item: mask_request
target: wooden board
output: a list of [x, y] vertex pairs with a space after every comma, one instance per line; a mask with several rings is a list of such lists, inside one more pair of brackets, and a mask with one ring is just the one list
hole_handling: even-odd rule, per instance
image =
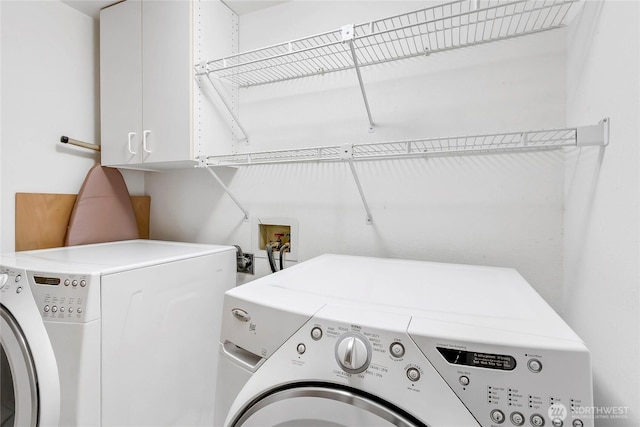
[[[50, 248], [64, 246], [65, 237], [71, 213], [78, 195], [70, 194], [26, 193], [16, 193], [15, 244], [15, 251]], [[133, 206], [141, 238], [149, 239], [150, 196], [130, 196]]]

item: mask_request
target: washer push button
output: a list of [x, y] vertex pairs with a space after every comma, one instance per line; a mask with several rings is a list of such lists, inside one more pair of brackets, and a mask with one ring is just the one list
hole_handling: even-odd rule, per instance
[[420, 378], [421, 375], [419, 370], [416, 368], [412, 367], [408, 369], [407, 368], [406, 374], [409, 380], [413, 382], [417, 382]]
[[390, 346], [389, 350], [390, 350], [391, 355], [396, 358], [400, 358], [404, 356], [405, 352], [405, 348], [404, 347], [401, 343], [397, 342], [393, 342]]
[[468, 386], [470, 384], [470, 380], [468, 376], [464, 375], [463, 375], [459, 377], [459, 383], [464, 386]]
[[316, 326], [311, 331], [311, 336], [313, 340], [317, 341], [321, 339], [323, 335], [323, 332], [321, 328]]

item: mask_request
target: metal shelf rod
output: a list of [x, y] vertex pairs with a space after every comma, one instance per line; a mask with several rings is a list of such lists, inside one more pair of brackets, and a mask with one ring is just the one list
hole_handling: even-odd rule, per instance
[[232, 108], [227, 101], [225, 96], [222, 92], [212, 80], [209, 74], [204, 74], [207, 79], [219, 98], [223, 104], [228, 113], [232, 119], [236, 124], [240, 130], [244, 138], [238, 138], [238, 141], [244, 141], [248, 140], [248, 134], [240, 122], [239, 118], [237, 116], [234, 112]]
[[242, 205], [226, 185], [222, 181], [221, 179], [211, 168], [207, 167], [206, 169], [214, 178], [225, 192], [233, 201], [244, 214], [244, 219], [246, 222], [249, 218], [249, 213]]

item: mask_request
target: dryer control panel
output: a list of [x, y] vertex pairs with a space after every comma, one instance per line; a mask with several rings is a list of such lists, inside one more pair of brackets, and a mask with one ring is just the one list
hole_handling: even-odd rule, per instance
[[100, 277], [86, 274], [59, 273], [28, 271], [27, 273], [29, 284], [43, 320], [59, 322], [86, 322], [99, 317], [99, 303], [96, 298], [91, 298], [93, 287], [99, 287]]

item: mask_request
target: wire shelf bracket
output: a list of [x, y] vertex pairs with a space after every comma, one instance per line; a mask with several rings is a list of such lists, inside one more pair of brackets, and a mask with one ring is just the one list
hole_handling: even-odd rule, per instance
[[373, 219], [370, 209], [363, 191], [358, 175], [354, 165], [353, 158], [353, 144], [343, 144], [341, 147], [341, 155], [342, 159], [347, 161], [349, 165], [352, 175], [358, 191], [366, 213], [366, 225], [372, 225]]
[[221, 179], [215, 171], [209, 167], [205, 166], [207, 171], [209, 172], [218, 183], [224, 191], [233, 201], [244, 214], [244, 221], [249, 221], [249, 213], [234, 195], [229, 188], [225, 185]]
[[352, 59], [354, 68], [356, 73], [364, 103], [369, 123], [369, 132], [371, 133], [375, 132], [375, 125], [373, 121], [368, 100], [357, 57], [356, 51], [354, 45], [355, 33], [353, 24], [342, 26], [342, 42], [348, 44]]
[[204, 75], [207, 80], [221, 102], [230, 117], [240, 130], [242, 134], [242, 138], [235, 138], [239, 141], [248, 141], [248, 134], [245, 129], [242, 125], [238, 117], [233, 110], [233, 109], [227, 100], [225, 95], [221, 89], [214, 82], [209, 73], [203, 73], [198, 71], [198, 69], [206, 69], [206, 65], [203, 63], [196, 67], [196, 77], [199, 76]]

